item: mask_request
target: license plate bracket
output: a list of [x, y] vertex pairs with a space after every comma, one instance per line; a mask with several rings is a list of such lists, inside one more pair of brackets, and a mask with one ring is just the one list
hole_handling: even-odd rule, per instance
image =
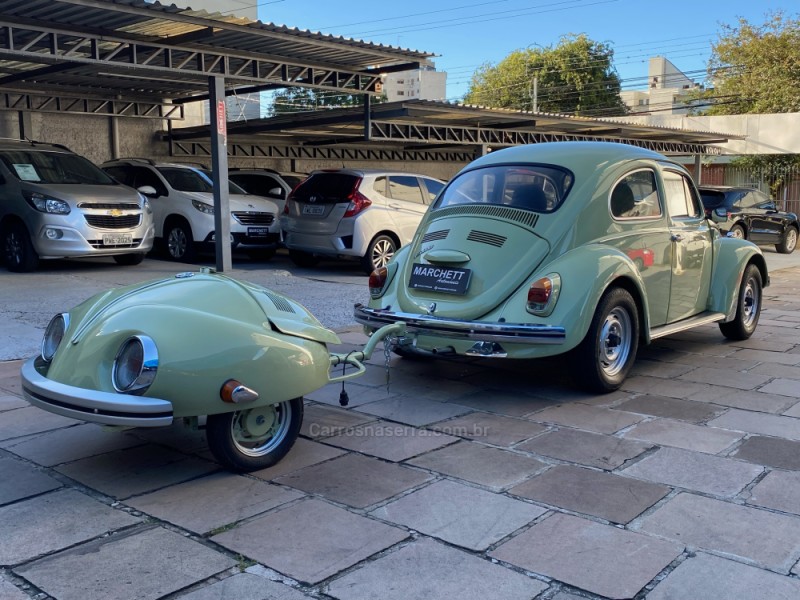
[[471, 278], [472, 271], [466, 268], [418, 263], [414, 263], [409, 281], [409, 288], [435, 292], [460, 295], [466, 294]]

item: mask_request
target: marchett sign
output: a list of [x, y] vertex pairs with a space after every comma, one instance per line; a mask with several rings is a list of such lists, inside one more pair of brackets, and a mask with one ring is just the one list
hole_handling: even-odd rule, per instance
[[416, 263], [413, 267], [412, 273], [409, 284], [413, 288], [430, 290], [445, 293], [464, 294], [468, 288], [471, 275], [471, 270], [467, 269], [450, 267], [446, 268]]

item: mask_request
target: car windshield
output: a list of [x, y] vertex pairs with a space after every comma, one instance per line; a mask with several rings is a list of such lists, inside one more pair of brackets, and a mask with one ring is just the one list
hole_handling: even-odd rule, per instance
[[159, 167], [158, 170], [164, 177], [172, 188], [179, 191], [213, 193], [213, 188], [211, 182], [194, 169], [181, 167]]
[[725, 194], [719, 191], [705, 190], [700, 190], [700, 194], [702, 202], [705, 208], [712, 209], [722, 206], [724, 204]]
[[0, 152], [0, 157], [11, 172], [20, 180], [35, 183], [54, 184], [117, 185], [117, 182], [88, 160], [78, 155], [61, 152], [20, 150], [8, 150]]
[[[249, 193], [233, 181], [229, 179], [229, 194], [237, 194], [244, 195]], [[213, 176], [211, 171], [203, 169], [201, 172], [209, 182], [213, 182]]]
[[454, 179], [439, 197], [432, 210], [436, 210], [450, 206], [473, 204], [489, 204], [509, 206], [542, 213], [555, 211], [565, 199], [573, 182], [574, 178], [570, 172], [559, 168], [541, 165], [504, 165], [479, 168], [463, 173]]

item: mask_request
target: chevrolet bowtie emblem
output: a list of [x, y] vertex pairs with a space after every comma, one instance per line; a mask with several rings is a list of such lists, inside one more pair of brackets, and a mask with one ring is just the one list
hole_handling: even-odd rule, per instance
[[119, 209], [111, 209], [106, 213], [110, 216], [114, 217], [118, 217], [123, 215], [123, 211]]

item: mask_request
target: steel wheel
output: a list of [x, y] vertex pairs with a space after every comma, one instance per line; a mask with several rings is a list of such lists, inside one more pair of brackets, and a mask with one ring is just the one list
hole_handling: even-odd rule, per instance
[[207, 423], [207, 436], [210, 448], [216, 459], [226, 467], [234, 471], [250, 471], [273, 466], [286, 454], [295, 442], [302, 422], [303, 410], [302, 399], [293, 399], [273, 405], [209, 416]]
[[757, 267], [751, 264], [746, 268], [738, 296], [737, 310], [733, 320], [729, 322], [719, 324], [720, 329], [725, 337], [735, 340], [744, 340], [749, 338], [755, 330], [759, 320], [762, 303], [762, 281], [761, 274]]
[[598, 360], [600, 366], [607, 376], [614, 377], [621, 371], [629, 359], [632, 343], [632, 333], [631, 318], [628, 312], [620, 307], [615, 307], [607, 316], [600, 332], [600, 342], [598, 346]]

